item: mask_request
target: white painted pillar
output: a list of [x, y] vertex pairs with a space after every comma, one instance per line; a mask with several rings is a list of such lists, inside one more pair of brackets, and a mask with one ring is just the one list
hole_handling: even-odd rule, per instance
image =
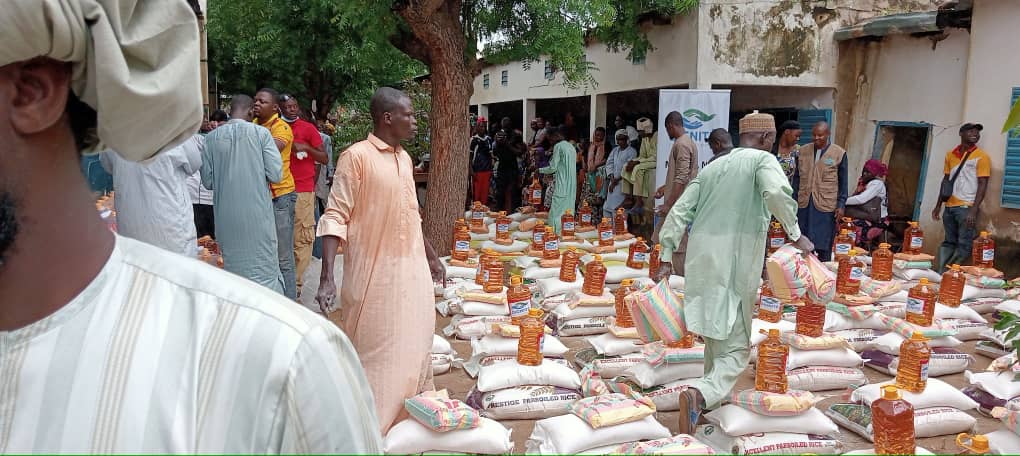
[[589, 132], [594, 132], [597, 127], [607, 127], [606, 120], [608, 106], [607, 105], [607, 94], [594, 94], [590, 96], [590, 119]]
[[524, 98], [522, 103], [523, 107], [523, 125], [521, 125], [522, 131], [529, 132], [529, 125], [531, 120], [535, 118], [536, 114], [536, 104], [535, 100]]

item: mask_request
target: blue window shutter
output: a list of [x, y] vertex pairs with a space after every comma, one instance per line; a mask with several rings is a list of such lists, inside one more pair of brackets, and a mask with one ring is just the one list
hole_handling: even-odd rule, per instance
[[[1003, 207], [1020, 209], [1020, 128], [1014, 128], [1007, 133], [1001, 202]], [[1020, 97], [1020, 87], [1014, 87], [1012, 90], [1010, 105], [1011, 107]]]
[[798, 143], [800, 145], [811, 143], [813, 140], [812, 130], [815, 124], [821, 121], [824, 121], [832, 125], [832, 109], [806, 109], [804, 110], [799, 110], [797, 114], [798, 121], [802, 129], [802, 133]]

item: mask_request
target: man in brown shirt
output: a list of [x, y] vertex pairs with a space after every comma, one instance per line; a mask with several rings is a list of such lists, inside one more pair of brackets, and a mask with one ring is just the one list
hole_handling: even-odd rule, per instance
[[[662, 220], [682, 194], [690, 182], [697, 176], [699, 165], [697, 146], [684, 129], [682, 115], [675, 110], [666, 115], [665, 126], [668, 135], [673, 141], [667, 165], [667, 177], [664, 185], [656, 191], [655, 198], [665, 198], [664, 205], [657, 208], [656, 213], [659, 219], [654, 231], [652, 241], [657, 244]], [[684, 275], [683, 267], [687, 240], [686, 235], [679, 248], [675, 251], [673, 265], [677, 274]]]

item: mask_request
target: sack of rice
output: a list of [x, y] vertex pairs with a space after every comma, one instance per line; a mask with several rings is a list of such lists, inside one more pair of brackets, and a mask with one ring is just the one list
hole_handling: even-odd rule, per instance
[[[916, 438], [923, 438], [958, 434], [962, 432], [969, 432], [973, 430], [977, 422], [975, 418], [966, 412], [950, 407], [934, 407], [914, 410], [914, 426]], [[871, 441], [874, 439], [871, 410], [870, 406], [858, 404], [842, 403], [829, 406], [825, 414], [838, 424]]]
[[850, 368], [863, 366], [863, 361], [860, 355], [848, 348], [839, 348], [820, 350], [801, 350], [791, 347], [789, 351], [789, 356], [787, 362], [787, 370], [793, 370], [801, 367], [812, 366], [848, 367]]
[[495, 325], [509, 324], [511, 321], [509, 315], [487, 316], [474, 316], [456, 315], [451, 319], [451, 323], [443, 329], [443, 333], [448, 337], [453, 336], [459, 339], [476, 339], [492, 333]]
[[[873, 448], [871, 449], [857, 450], [849, 452], [843, 453], [843, 455], [875, 455], [877, 454]], [[935, 454], [926, 449], [921, 447], [917, 446], [912, 454], [917, 455], [933, 455]]]
[[719, 454], [748, 455], [768, 454], [773, 455], [800, 455], [804, 454], [831, 455], [842, 454], [843, 444], [834, 438], [829, 436], [784, 432], [775, 432], [737, 436], [729, 436], [714, 424], [707, 424], [698, 427], [694, 437], [700, 441], [710, 446]]
[[833, 334], [844, 339], [851, 347], [855, 351], [859, 353], [868, 349], [874, 340], [888, 332], [883, 330], [867, 329], [851, 329], [838, 331]]
[[990, 454], [1001, 455], [1011, 455], [1020, 454], [1020, 436], [1006, 429], [1001, 429], [987, 434], [986, 435], [989, 441]]
[[771, 393], [750, 389], [748, 390], [731, 392], [729, 402], [745, 409], [761, 415], [770, 416], [794, 416], [805, 412], [824, 399], [823, 397], [815, 396], [809, 391], [789, 390], [784, 394]]
[[[936, 407], [950, 407], [965, 411], [977, 408], [978, 404], [966, 396], [958, 389], [936, 378], [929, 378], [924, 391], [920, 393], [915, 393], [905, 390], [900, 390], [901, 397], [914, 406], [915, 410]], [[867, 385], [854, 390], [850, 401], [869, 405], [879, 397], [881, 387], [890, 384], [894, 384], [894, 380]]]
[[[991, 416], [991, 411], [997, 407], [1006, 407], [1007, 401], [996, 397], [976, 386], [967, 386], [960, 391], [978, 404], [978, 411], [984, 415]], [[1020, 405], [1020, 398], [1014, 398], [1015, 403]]]
[[795, 323], [791, 321], [781, 320], [775, 324], [758, 319], [753, 319], [752, 324], [750, 338], [750, 346], [756, 346], [766, 339], [766, 335], [761, 333], [763, 330], [766, 334], [769, 329], [777, 329], [782, 333], [795, 331], [796, 327]]
[[617, 337], [609, 333], [587, 338], [588, 343], [601, 355], [610, 356], [615, 356], [641, 352], [645, 344], [640, 339], [622, 338]]
[[[492, 335], [487, 335], [479, 339], [471, 339], [472, 355], [468, 362], [464, 364], [465, 371], [472, 376], [478, 375], [479, 363], [485, 357], [497, 355], [517, 355], [518, 339]], [[546, 357], [561, 358], [567, 353], [568, 348], [562, 344], [556, 336], [548, 335], [543, 338], [542, 352]]]
[[866, 385], [869, 379], [860, 368], [851, 368], [820, 366], [809, 366], [787, 371], [787, 378], [788, 388], [816, 392], [820, 391], [839, 390]]
[[483, 392], [474, 387], [467, 395], [466, 403], [481, 412], [482, 416], [493, 419], [500, 420], [541, 419], [569, 413], [569, 406], [582, 397], [577, 390], [556, 387], [552, 386], [525, 385], [488, 392]]
[[536, 421], [533, 431], [526, 444], [528, 454], [574, 454], [589, 449], [612, 444], [620, 444], [634, 441], [660, 439], [670, 437], [670, 432], [651, 415], [640, 420], [618, 425], [594, 429], [582, 419], [572, 414], [568, 414]]
[[656, 385], [660, 385], [678, 380], [694, 378], [700, 377], [704, 375], [704, 362], [696, 362], [668, 364], [664, 363], [657, 366], [653, 366], [646, 361], [643, 361], [627, 369], [622, 375], [624, 378], [632, 380], [643, 388], [649, 388]]
[[813, 407], [798, 415], [786, 416], [771, 416], [761, 415], [733, 404], [728, 404], [705, 414], [705, 418], [711, 423], [716, 425], [725, 433], [732, 436], [773, 432], [783, 432], [791, 430], [797, 430], [807, 434], [826, 435], [832, 435], [838, 433], [838, 428], [824, 413]]
[[577, 373], [571, 369], [555, 362], [544, 362], [537, 366], [522, 365], [515, 362], [501, 362], [482, 367], [479, 372], [476, 388], [480, 391], [487, 392], [519, 386], [530, 385], [547, 385], [576, 390], [580, 387], [580, 379]]
[[954, 337], [962, 341], [978, 340], [982, 338], [982, 334], [988, 327], [987, 323], [964, 320], [965, 319], [942, 319], [943, 326], [956, 331]]
[[[869, 348], [893, 355], [899, 355], [899, 350], [902, 342], [907, 339], [895, 332], [890, 332], [875, 339]], [[951, 336], [930, 338], [928, 342], [929, 347], [934, 348], [955, 348], [962, 345], [962, 341]]]
[[456, 359], [453, 354], [431, 353], [430, 356], [433, 375], [441, 375], [450, 371]]
[[984, 314], [993, 312], [996, 306], [1005, 301], [997, 298], [980, 298], [972, 300], [961, 302], [961, 305], [968, 307], [980, 314]]
[[440, 315], [446, 317], [454, 315], [483, 316], [498, 316], [509, 315], [509, 309], [505, 303], [501, 304], [488, 303], [475, 301], [466, 301], [460, 297], [455, 297], [450, 299], [440, 301], [436, 303], [436, 308]]
[[635, 392], [629, 394], [619, 393], [608, 393], [584, 398], [579, 400], [570, 406], [570, 412], [583, 420], [593, 428], [596, 429], [620, 425], [640, 420], [652, 415], [656, 410], [653, 401]]
[[1010, 372], [986, 372], [974, 373], [970, 371], [966, 371], [964, 375], [966, 380], [970, 385], [978, 387], [997, 398], [1004, 400], [1008, 400], [1015, 397], [1020, 396], [1020, 382], [1014, 381], [1014, 373]]
[[432, 430], [413, 419], [406, 419], [393, 426], [386, 435], [383, 441], [383, 451], [387, 454], [416, 454], [429, 451], [460, 452], [478, 454], [505, 454], [512, 451], [511, 430], [498, 422], [487, 418], [480, 418], [477, 428], [444, 432], [437, 432]]
[[580, 291], [583, 285], [583, 279], [582, 274], [578, 273], [574, 282], [564, 282], [557, 277], [541, 279], [537, 279], [538, 289], [542, 297], [547, 297], [558, 296]]
[[681, 454], [698, 455], [714, 455], [715, 451], [709, 446], [686, 434], [680, 434], [672, 437], [647, 441], [626, 443], [619, 446], [610, 454], [637, 455], [677, 455]]
[[569, 320], [558, 320], [557, 325], [557, 334], [560, 336], [587, 336], [591, 335], [604, 334], [608, 332], [608, 324], [607, 319], [611, 317], [599, 316], [591, 317], [577, 318]]
[[1013, 352], [1012, 347], [1006, 348], [1002, 345], [992, 341], [983, 340], [975, 344], [974, 351], [975, 354], [979, 354], [986, 357], [995, 359]]

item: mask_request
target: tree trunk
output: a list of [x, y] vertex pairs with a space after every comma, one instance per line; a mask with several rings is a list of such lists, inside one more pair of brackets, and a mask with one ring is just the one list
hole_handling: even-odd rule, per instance
[[468, 152], [470, 135], [468, 114], [475, 70], [465, 58], [466, 40], [460, 18], [461, 0], [423, 0], [411, 3], [399, 12], [413, 34], [413, 39], [403, 39], [395, 45], [407, 54], [426, 63], [431, 70], [432, 104], [430, 121], [431, 131], [431, 159], [424, 218], [424, 235], [440, 255], [448, 254], [451, 246], [453, 225], [457, 218], [463, 217], [468, 180]]

